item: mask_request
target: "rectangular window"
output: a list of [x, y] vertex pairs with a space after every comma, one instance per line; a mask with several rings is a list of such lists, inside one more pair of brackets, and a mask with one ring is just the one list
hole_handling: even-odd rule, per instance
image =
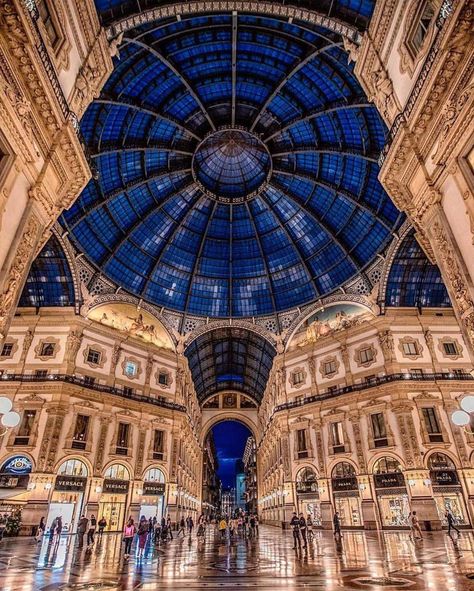
[[308, 457], [307, 445], [306, 438], [306, 429], [298, 429], [296, 432], [297, 454], [297, 458], [304, 458]]
[[342, 424], [341, 422], [335, 422], [330, 424], [331, 437], [333, 449], [333, 453], [340, 453], [345, 451], [343, 431]]
[[164, 431], [160, 430], [154, 430], [153, 449], [153, 459], [157, 459], [162, 460], [164, 456]]
[[423, 374], [423, 369], [419, 368], [414, 368], [410, 369], [410, 374], [413, 376], [422, 376]]
[[123, 391], [126, 396], [130, 396], [133, 395], [134, 391], [134, 389], [130, 387], [126, 386], [124, 386], [123, 389]]
[[50, 357], [54, 356], [55, 350], [55, 343], [51, 342], [44, 342], [41, 344], [40, 355], [42, 357]]
[[93, 349], [89, 348], [87, 355], [87, 361], [88, 363], [98, 365], [101, 361], [101, 356], [102, 356], [101, 352]]
[[359, 353], [360, 361], [362, 364], [371, 362], [374, 358], [373, 352], [373, 348], [368, 347], [367, 348], [361, 349]]
[[460, 377], [466, 375], [466, 371], [463, 369], [452, 369], [451, 372], [454, 376], [458, 376]]
[[335, 360], [331, 360], [324, 363], [323, 369], [325, 376], [329, 376], [336, 373], [337, 369]]
[[43, 378], [47, 377], [48, 371], [47, 369], [38, 369], [40, 370], [35, 370], [35, 377], [42, 378]]
[[304, 382], [304, 373], [301, 371], [297, 371], [293, 373], [292, 377], [292, 381], [295, 386]]
[[444, 342], [443, 345], [444, 353], [447, 355], [457, 355], [458, 353], [456, 345], [456, 343], [452, 342]]
[[442, 434], [438, 420], [435, 408], [430, 407], [428, 408], [423, 408], [422, 410], [424, 419], [430, 442], [443, 442]]
[[130, 426], [128, 423], [124, 423], [120, 422], [118, 425], [118, 428], [116, 444], [116, 453], [120, 455], [128, 455], [128, 446]]
[[327, 388], [327, 392], [329, 393], [333, 393], [336, 392], [337, 388], [337, 386], [331, 386]]
[[383, 413], [376, 413], [371, 415], [371, 419], [374, 438], [375, 447], [382, 447], [388, 445], [387, 435], [385, 422], [384, 418]]
[[14, 445], [28, 445], [29, 441], [32, 431], [36, 415], [36, 410], [24, 410], [21, 422], [19, 426], [17, 434], [14, 440]]
[[95, 384], [96, 378], [91, 376], [84, 376], [84, 384], [88, 386], [92, 386]]
[[158, 382], [160, 385], [167, 386], [168, 384], [168, 374], [165, 372], [159, 372], [158, 377]]
[[417, 355], [418, 351], [417, 346], [415, 342], [404, 342], [402, 345], [404, 354], [409, 356], [412, 355]]
[[59, 38], [56, 26], [52, 17], [50, 8], [47, 0], [36, 0], [36, 5], [41, 19], [47, 34], [50, 42], [54, 46], [57, 42]]
[[78, 414], [76, 420], [75, 428], [73, 437], [72, 448], [77, 449], [85, 449], [89, 427], [90, 417], [87, 415]]
[[131, 377], [135, 377], [137, 372], [137, 365], [135, 362], [131, 361], [127, 361], [125, 364], [125, 369], [124, 371], [127, 376]]
[[423, 4], [421, 9], [418, 13], [412, 32], [409, 39], [409, 45], [414, 57], [418, 54], [422, 47], [429, 30], [432, 21], [435, 15], [435, 9], [432, 1], [428, 0]]
[[9, 357], [12, 355], [13, 349], [13, 343], [4, 343], [2, 348], [0, 356], [3, 357]]

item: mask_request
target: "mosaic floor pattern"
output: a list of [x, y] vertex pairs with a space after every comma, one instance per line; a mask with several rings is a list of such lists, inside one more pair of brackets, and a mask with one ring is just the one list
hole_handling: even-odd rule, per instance
[[3, 540], [0, 544], [0, 590], [7, 591], [150, 591], [157, 589], [192, 590], [200, 589], [211, 590], [239, 589], [333, 591], [344, 589], [367, 591], [421, 590], [440, 591], [474, 591], [474, 534], [465, 531], [460, 538], [453, 540], [444, 533], [426, 534], [424, 541], [413, 543], [406, 532], [345, 532], [340, 543], [336, 543], [330, 532], [318, 532], [306, 551], [293, 551], [291, 533], [270, 527], [260, 527], [260, 536], [254, 540], [239, 539], [222, 541], [210, 530], [204, 543], [198, 543], [195, 537], [175, 540], [158, 549], [149, 547], [143, 559], [134, 556], [124, 561], [120, 535], [108, 534], [90, 550], [77, 548], [75, 536], [63, 536], [57, 545], [45, 539], [41, 545], [30, 539]]

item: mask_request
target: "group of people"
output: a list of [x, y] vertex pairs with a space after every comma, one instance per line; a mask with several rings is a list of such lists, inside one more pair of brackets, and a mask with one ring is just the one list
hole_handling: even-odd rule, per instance
[[[303, 514], [294, 512], [290, 524], [292, 528], [293, 538], [293, 549], [297, 549], [301, 550], [303, 541], [303, 549], [307, 548], [308, 541], [312, 541], [313, 537], [313, 522], [310, 514], [305, 518]], [[337, 524], [334, 522], [335, 528]], [[339, 526], [339, 534], [340, 532], [340, 524]]]
[[77, 530], [78, 547], [82, 549], [84, 542], [84, 536], [87, 532], [87, 548], [90, 549], [94, 545], [95, 539], [94, 537], [98, 526], [98, 535], [101, 539], [107, 525], [107, 520], [103, 517], [97, 521], [96, 516], [92, 514], [89, 519], [83, 514], [80, 518], [78, 523]]
[[228, 533], [231, 539], [235, 536], [239, 535], [246, 538], [255, 538], [258, 534], [258, 518], [256, 514], [242, 514], [238, 516], [229, 518], [223, 516], [217, 519], [217, 526], [221, 539], [225, 539]]

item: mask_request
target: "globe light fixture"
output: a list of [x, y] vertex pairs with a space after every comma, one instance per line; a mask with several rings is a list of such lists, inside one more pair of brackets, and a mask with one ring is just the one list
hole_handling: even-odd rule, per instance
[[9, 412], [12, 408], [13, 405], [10, 399], [4, 396], [0, 396], [0, 414], [4, 414]]
[[473, 413], [474, 411], [474, 396], [472, 395], [468, 395], [463, 398], [460, 403], [461, 409], [467, 413]]
[[14, 411], [9, 411], [2, 416], [1, 421], [2, 425], [5, 427], [9, 428], [13, 428], [17, 426], [20, 422], [21, 419], [20, 414]]
[[457, 426], [465, 426], [469, 424], [470, 420], [470, 415], [466, 412], [463, 410], [457, 410], [452, 413], [451, 418], [453, 423]]

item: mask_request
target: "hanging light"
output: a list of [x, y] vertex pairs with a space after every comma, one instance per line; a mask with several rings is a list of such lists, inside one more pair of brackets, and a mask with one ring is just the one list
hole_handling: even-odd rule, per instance
[[0, 396], [0, 414], [4, 414], [9, 412], [12, 408], [13, 405], [10, 399], [4, 396]]
[[466, 411], [462, 410], [457, 410], [452, 413], [451, 418], [453, 423], [457, 426], [465, 426], [469, 424], [470, 422], [470, 416]]
[[467, 396], [466, 396], [461, 400], [460, 405], [463, 411], [467, 412], [465, 413], [470, 413], [474, 412], [474, 397], [473, 395], [469, 395]]
[[4, 427], [15, 427], [19, 424], [21, 419], [20, 415], [16, 412], [14, 411], [10, 411], [3, 415], [1, 419], [1, 422]]

